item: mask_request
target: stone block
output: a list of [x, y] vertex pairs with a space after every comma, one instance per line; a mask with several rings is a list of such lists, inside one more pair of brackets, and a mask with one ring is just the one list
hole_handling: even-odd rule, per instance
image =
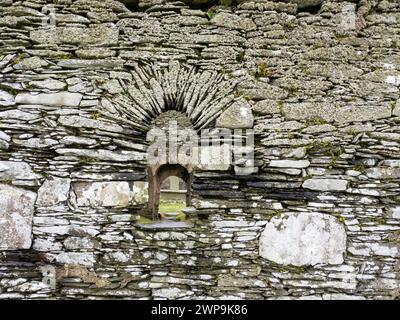
[[21, 104], [36, 104], [53, 106], [74, 107], [78, 107], [82, 99], [82, 95], [78, 93], [62, 92], [57, 93], [52, 93], [48, 94], [42, 93], [38, 94], [28, 93], [21, 93], [17, 95], [15, 99], [16, 103]]
[[304, 182], [302, 186], [307, 189], [318, 191], [345, 191], [347, 188], [348, 182], [347, 180], [337, 179], [309, 179]]
[[246, 100], [243, 99], [236, 102], [226, 110], [222, 114], [216, 121], [216, 127], [235, 129], [241, 129], [252, 128], [254, 123], [254, 117], [252, 113], [251, 107]]
[[312, 213], [286, 213], [272, 219], [267, 224], [260, 237], [260, 243], [259, 252], [262, 257], [269, 260], [280, 264], [300, 266], [305, 265], [328, 264], [343, 264], [343, 256], [346, 250], [346, 235], [344, 226], [335, 217], [319, 213]]
[[118, 182], [115, 181], [111, 182], [78, 182], [73, 185], [73, 190], [76, 196], [76, 203], [78, 206], [89, 207], [127, 207], [133, 204], [141, 204], [147, 202], [147, 183], [141, 182], [135, 182], [132, 186], [127, 182]]
[[36, 204], [37, 206], [41, 206], [46, 207], [56, 205], [63, 202], [67, 201], [70, 189], [71, 180], [67, 178], [49, 177], [45, 181], [41, 187], [38, 191], [38, 198]]
[[32, 239], [32, 224], [34, 209], [34, 203], [36, 199], [36, 193], [4, 184], [0, 184], [0, 250], [7, 250], [28, 249], [31, 247]]

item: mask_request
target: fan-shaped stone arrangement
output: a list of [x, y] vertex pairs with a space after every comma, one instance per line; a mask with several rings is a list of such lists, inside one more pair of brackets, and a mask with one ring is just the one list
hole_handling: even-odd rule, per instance
[[100, 112], [105, 116], [119, 122], [132, 126], [136, 129], [142, 131], [149, 130], [152, 120], [165, 111], [174, 110], [184, 113], [192, 123], [194, 128], [198, 130], [205, 128], [213, 124], [219, 115], [236, 101], [234, 90], [237, 84], [236, 80], [225, 79], [224, 75], [217, 72], [209, 71], [197, 72], [195, 67], [181, 66], [177, 61], [171, 61], [168, 68], [158, 68], [153, 65], [137, 65], [131, 70], [132, 82], [121, 79], [119, 81], [124, 90], [123, 94], [110, 95], [102, 100]]

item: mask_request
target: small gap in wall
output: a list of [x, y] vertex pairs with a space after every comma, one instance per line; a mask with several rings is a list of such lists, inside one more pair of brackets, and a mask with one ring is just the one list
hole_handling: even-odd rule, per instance
[[137, 5], [133, 5], [134, 4], [130, 5], [125, 5], [127, 9], [131, 11], [131, 12], [135, 12], [139, 11], [139, 7]]
[[319, 13], [321, 9], [322, 5], [322, 3], [319, 4], [314, 6], [309, 6], [304, 8], [300, 8], [298, 9], [298, 13], [305, 12], [305, 13], [309, 13], [313, 15], [315, 15]]
[[124, 4], [126, 8], [132, 12], [139, 11], [139, 1], [137, 0], [119, 0], [120, 2]]
[[191, 9], [196, 10], [200, 10], [206, 12], [212, 8], [214, 6], [218, 4], [220, 4], [220, 0], [215, 0], [213, 1], [209, 1], [211, 2], [197, 4], [189, 3], [186, 1], [183, 2]]

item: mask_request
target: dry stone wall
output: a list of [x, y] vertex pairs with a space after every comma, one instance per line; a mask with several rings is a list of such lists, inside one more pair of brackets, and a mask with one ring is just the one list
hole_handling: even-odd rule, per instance
[[[0, 0], [0, 299], [19, 298], [75, 298], [213, 299], [230, 298], [265, 299], [391, 299], [399, 298], [400, 180], [400, 4], [397, 0], [340, 1], [336, 0], [229, 1], [109, 0], [36, 0], [24, 1]], [[188, 220], [168, 223], [145, 223], [140, 213], [147, 201], [146, 132], [155, 118], [168, 109], [184, 113], [196, 129], [208, 128], [255, 129], [255, 172], [246, 172], [239, 161], [230, 165], [195, 169], [192, 187], [193, 208], [188, 211]]]

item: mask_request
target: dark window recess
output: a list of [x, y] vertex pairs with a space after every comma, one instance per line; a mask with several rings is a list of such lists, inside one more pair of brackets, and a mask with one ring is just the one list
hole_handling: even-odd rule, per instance
[[321, 9], [322, 5], [322, 3], [319, 3], [319, 4], [311, 6], [303, 7], [298, 8], [298, 13], [305, 12], [309, 13], [313, 15], [314, 15], [318, 14]]
[[[157, 167], [151, 167], [148, 169], [149, 183], [149, 195], [148, 212], [154, 220], [159, 219], [164, 217], [159, 213], [167, 213], [165, 212], [160, 212], [160, 202], [163, 201], [172, 203], [183, 201], [183, 207], [191, 205], [191, 195], [192, 175], [184, 166], [177, 164], [165, 164]], [[178, 190], [165, 190], [167, 189], [171, 189], [174, 181], [165, 181], [171, 177], [175, 177], [179, 178], [178, 187], [174, 187]], [[168, 211], [168, 208], [163, 211]], [[175, 206], [171, 205], [172, 208]]]
[[131, 11], [138, 11], [139, 8], [138, 3], [139, 5], [139, 0], [118, 0], [121, 2], [125, 5], [125, 7]]

